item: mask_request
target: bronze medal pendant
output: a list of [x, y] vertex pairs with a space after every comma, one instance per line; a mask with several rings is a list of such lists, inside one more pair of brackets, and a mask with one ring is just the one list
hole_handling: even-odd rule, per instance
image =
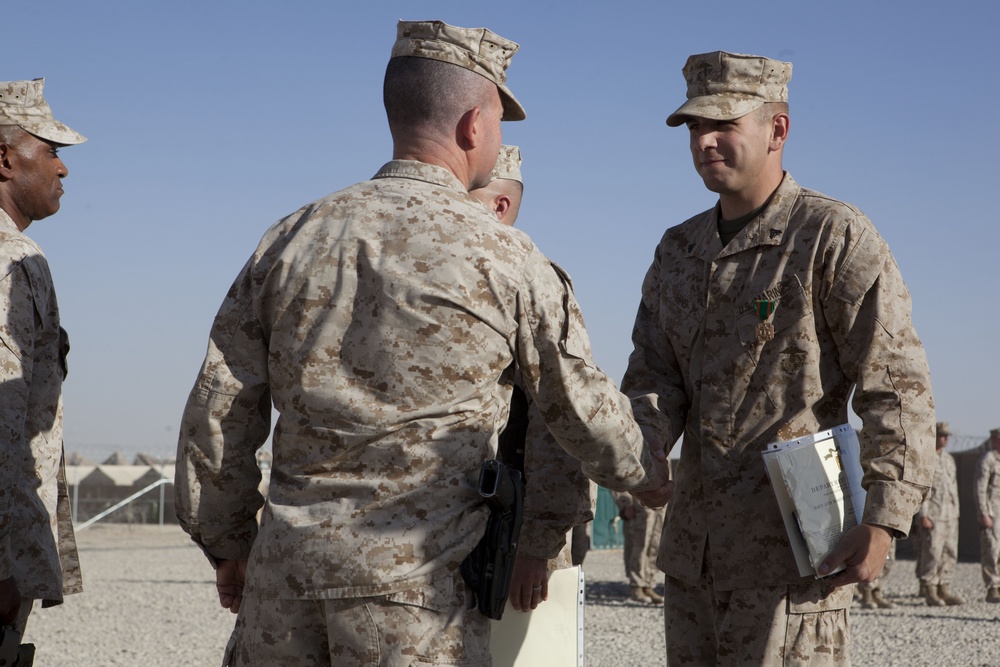
[[763, 342], [773, 340], [774, 336], [774, 331], [773, 324], [769, 322], [760, 322], [756, 328], [756, 335], [757, 341], [763, 343]]
[[772, 323], [768, 320], [775, 310], [777, 305], [777, 300], [756, 300], [754, 303], [755, 310], [761, 321], [756, 328], [756, 337], [758, 342], [762, 343], [774, 339], [774, 328]]

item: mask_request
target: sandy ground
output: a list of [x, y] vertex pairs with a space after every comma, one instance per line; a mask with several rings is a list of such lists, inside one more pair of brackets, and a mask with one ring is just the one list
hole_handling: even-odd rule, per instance
[[[96, 525], [78, 534], [86, 592], [69, 598], [62, 606], [42, 610], [36, 608], [29, 621], [25, 639], [37, 645], [36, 665], [46, 667], [127, 665], [149, 667], [218, 666], [235, 617], [219, 607], [214, 590], [214, 573], [202, 554], [177, 527]], [[917, 597], [912, 560], [898, 563], [885, 587], [898, 608], [887, 611], [852, 610], [852, 653], [854, 665], [950, 666], [1000, 665], [1000, 605], [985, 604], [978, 564], [960, 562], [953, 588], [970, 602], [960, 607], [927, 608]], [[586, 663], [589, 667], [641, 665], [648, 667], [665, 666], [661, 609], [627, 601], [627, 586], [622, 568], [620, 551], [590, 551], [584, 565], [588, 586], [586, 621]]]
[[236, 617], [219, 606], [214, 587], [214, 572], [205, 556], [177, 526], [131, 526], [116, 524], [96, 525], [77, 534], [84, 580], [84, 593], [68, 597], [63, 605], [46, 609], [35, 608], [29, 620], [24, 639], [36, 644], [36, 665], [41, 667], [104, 666], [156, 667], [218, 665]]

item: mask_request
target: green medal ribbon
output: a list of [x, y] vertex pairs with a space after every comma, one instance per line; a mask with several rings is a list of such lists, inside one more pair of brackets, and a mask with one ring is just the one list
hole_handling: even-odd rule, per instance
[[755, 300], [754, 303], [755, 310], [762, 322], [767, 320], [770, 316], [776, 310], [777, 302], [776, 300]]

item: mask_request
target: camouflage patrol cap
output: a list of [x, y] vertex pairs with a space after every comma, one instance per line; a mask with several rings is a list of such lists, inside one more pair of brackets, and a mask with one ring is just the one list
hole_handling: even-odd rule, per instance
[[741, 117], [769, 102], [788, 102], [788, 85], [792, 72], [792, 63], [757, 56], [716, 51], [689, 57], [683, 69], [683, 74], [688, 85], [687, 92], [688, 101], [667, 118], [667, 126], [675, 127], [684, 124], [689, 116], [701, 117], [716, 120], [733, 120]]
[[518, 146], [511, 145], [502, 145], [499, 152], [497, 162], [491, 174], [491, 180], [511, 180], [523, 183], [521, 176], [520, 167], [522, 160]]
[[936, 433], [937, 437], [947, 436], [951, 436], [952, 432], [950, 431], [948, 422], [937, 422], [936, 427]]
[[452, 26], [440, 21], [400, 21], [397, 26], [397, 39], [392, 49], [391, 58], [406, 56], [421, 57], [454, 64], [474, 72], [490, 80], [498, 87], [503, 105], [503, 120], [511, 121], [522, 120], [526, 117], [525, 111], [506, 85], [506, 70], [519, 45], [484, 28], [464, 28]]
[[1000, 438], [1000, 428], [995, 428], [990, 431], [990, 436], [993, 438]]
[[55, 120], [51, 110], [43, 96], [44, 78], [39, 78], [29, 81], [0, 82], [0, 125], [16, 125], [33, 135], [56, 144], [64, 145], [81, 144], [87, 139], [64, 124]]

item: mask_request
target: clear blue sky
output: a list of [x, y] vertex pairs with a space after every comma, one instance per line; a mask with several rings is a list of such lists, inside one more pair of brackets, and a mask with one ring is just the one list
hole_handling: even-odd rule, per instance
[[4, 0], [2, 80], [47, 77], [46, 94], [58, 117], [91, 139], [61, 152], [70, 170], [61, 212], [28, 229], [50, 258], [64, 321], [73, 343], [65, 401], [66, 447], [99, 458], [116, 449], [172, 454], [182, 409], [203, 357], [213, 316], [231, 282], [269, 224], [314, 199], [371, 176], [392, 154], [381, 102], [381, 80], [399, 19], [437, 19], [467, 27], [485, 26], [521, 44], [507, 81], [527, 110], [527, 121], [505, 124], [505, 142], [522, 146], [526, 189], [519, 225], [573, 276], [598, 363], [617, 380], [625, 369], [641, 280], [663, 230], [715, 204], [691, 166], [685, 130], [667, 128], [663, 121], [685, 98], [681, 68], [688, 55], [720, 49], [792, 60], [791, 131], [784, 164], [800, 183], [855, 204], [866, 212], [889, 242], [912, 292], [915, 321], [930, 358], [939, 415], [959, 434], [982, 435], [1000, 424], [1000, 279], [1000, 237], [994, 207], [1000, 149], [1000, 58], [996, 49], [1000, 3], [990, 2], [664, 2], [422, 2], [98, 1]]

